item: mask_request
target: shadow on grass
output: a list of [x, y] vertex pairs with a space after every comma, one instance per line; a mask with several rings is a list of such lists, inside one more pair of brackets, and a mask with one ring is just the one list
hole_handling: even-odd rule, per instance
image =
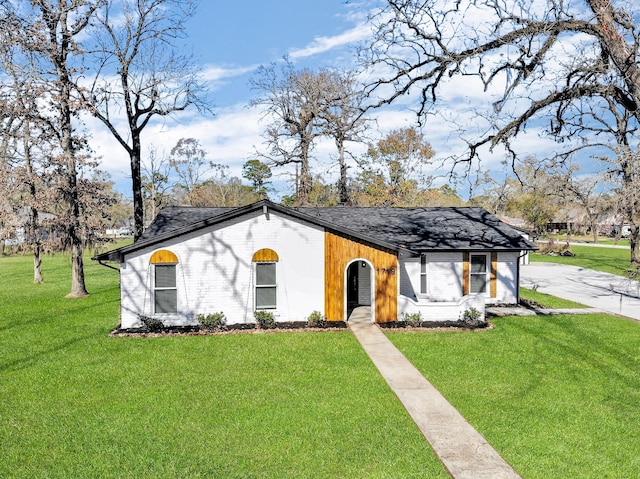
[[[81, 307], [77, 307], [73, 304], [73, 309], [62, 311], [51, 310], [46, 316], [35, 316], [33, 313], [25, 312], [25, 319], [12, 319], [5, 325], [0, 327], [0, 332], [9, 331], [16, 328], [22, 328], [32, 326], [41, 326], [52, 323], [55, 321], [62, 321], [77, 314], [88, 313], [95, 309], [107, 307], [111, 304], [115, 304], [119, 305], [119, 299], [115, 299], [101, 300], [100, 302], [92, 301], [92, 304]], [[70, 298], [62, 300], [71, 302], [80, 301], [89, 301], [89, 298]], [[117, 308], [114, 308], [115, 313], [117, 317]], [[91, 316], [87, 316], [87, 320], [91, 320]], [[88, 297], [94, 301], [95, 298]]]
[[[611, 335], [600, 335], [597, 330], [599, 326], [595, 321], [610, 322], [612, 318], [595, 314], [590, 318], [567, 315], [550, 318], [545, 321], [542, 327], [526, 321], [513, 321], [510, 326], [523, 335], [527, 335], [536, 340], [533, 346], [541, 357], [548, 356], [549, 350], [555, 349], [563, 360], [562, 364], [556, 364], [568, 374], [584, 376], [596, 372], [603, 382], [612, 381], [624, 384], [631, 390], [640, 391], [640, 375], [638, 375], [638, 361], [637, 356], [631, 353], [631, 348], [626, 348], [619, 342], [611, 342]], [[577, 322], [593, 321], [586, 327], [575, 327]], [[624, 328], [616, 325], [615, 329], [620, 331], [620, 335], [624, 340]], [[541, 379], [545, 371], [541, 370], [536, 376]], [[585, 376], [585, 382], [590, 379]], [[626, 408], [631, 406], [625, 403]]]
[[47, 356], [67, 350], [75, 345], [95, 337], [93, 334], [70, 339], [52, 347], [36, 352], [30, 352], [20, 358], [14, 359], [4, 363], [0, 363], [0, 372], [17, 371], [22, 370], [37, 364]]

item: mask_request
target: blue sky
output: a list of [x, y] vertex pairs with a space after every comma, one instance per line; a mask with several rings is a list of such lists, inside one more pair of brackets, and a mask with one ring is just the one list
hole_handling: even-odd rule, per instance
[[[227, 165], [232, 176], [240, 177], [243, 162], [255, 157], [255, 151], [261, 147], [261, 134], [266, 125], [260, 112], [247, 106], [248, 101], [258, 94], [249, 88], [249, 80], [259, 66], [279, 62], [286, 54], [296, 67], [336, 67], [346, 69], [355, 67], [357, 44], [367, 39], [371, 29], [366, 21], [368, 10], [379, 2], [372, 0], [356, 0], [349, 2], [342, 0], [247, 0], [239, 2], [201, 0], [197, 14], [189, 23], [186, 48], [191, 49], [202, 70], [203, 78], [207, 81], [214, 106], [215, 117], [203, 117], [193, 109], [170, 119], [163, 119], [150, 124], [143, 133], [143, 158], [151, 146], [160, 153], [169, 151], [180, 138], [196, 138], [208, 153], [208, 159], [216, 163]], [[491, 93], [484, 92], [481, 85], [472, 83], [469, 77], [455, 77], [440, 91], [439, 118], [428, 120], [422, 131], [436, 153], [435, 164], [445, 163], [446, 167], [435, 169], [431, 172], [440, 176], [435, 185], [446, 183], [450, 164], [447, 159], [465, 151], [465, 143], [459, 139], [459, 126], [477, 125], [477, 120], [468, 112], [491, 105]], [[93, 137], [93, 146], [102, 158], [102, 167], [111, 174], [121, 192], [130, 197], [129, 159], [101, 125], [89, 119], [88, 125]], [[414, 100], [410, 96], [402, 98], [403, 102], [376, 112], [376, 130], [371, 137], [379, 137], [396, 128], [414, 126], [416, 117], [408, 108]], [[331, 158], [334, 153], [332, 142], [327, 141], [317, 144], [310, 167], [329, 181], [336, 177], [337, 171]], [[518, 138], [519, 150], [532, 155], [541, 155], [557, 147], [552, 141], [540, 136], [537, 128], [531, 128]], [[483, 156], [482, 167], [503, 175], [504, 168], [500, 163], [505, 157], [504, 153], [497, 151]], [[281, 168], [274, 170], [276, 186], [282, 195], [292, 193], [286, 183], [291, 171]], [[364, 146], [354, 147], [356, 153], [364, 150]], [[464, 183], [459, 190], [464, 195]]]
[[[214, 105], [214, 117], [202, 117], [194, 109], [171, 119], [151, 123], [143, 133], [143, 155], [151, 145], [161, 152], [170, 150], [180, 138], [192, 137], [198, 139], [213, 162], [229, 165], [231, 175], [240, 176], [242, 164], [254, 156], [255, 149], [262, 141], [260, 135], [266, 123], [260, 123], [260, 112], [246, 107], [249, 100], [258, 94], [249, 87], [249, 81], [259, 66], [281, 61], [286, 54], [297, 67], [353, 67], [356, 43], [364, 38], [368, 29], [364, 22], [367, 12], [363, 6], [341, 0], [299, 0], [293, 1], [271, 0], [246, 0], [241, 3], [222, 1], [201, 0], [195, 17], [189, 21], [186, 49], [192, 49], [195, 59], [199, 61], [210, 90], [210, 98]], [[94, 139], [94, 147], [102, 159], [102, 167], [111, 174], [121, 192], [129, 196], [130, 187], [128, 158], [103, 127], [89, 119], [89, 128]], [[317, 154], [322, 157], [322, 147]]]

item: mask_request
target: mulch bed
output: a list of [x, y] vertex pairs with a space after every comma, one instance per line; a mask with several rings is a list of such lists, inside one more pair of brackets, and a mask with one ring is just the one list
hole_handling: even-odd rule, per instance
[[329, 325], [318, 327], [308, 327], [306, 322], [278, 322], [276, 327], [264, 329], [257, 327], [255, 323], [243, 324], [235, 324], [213, 329], [202, 328], [195, 326], [167, 327], [157, 331], [151, 331], [145, 328], [138, 328], [122, 329], [118, 327], [110, 333], [110, 336], [123, 337], [150, 337], [173, 336], [194, 336], [236, 334], [255, 334], [285, 332], [307, 332], [330, 331], [344, 331], [347, 327], [346, 322], [333, 322]]
[[[138, 328], [122, 329], [118, 327], [111, 332], [109, 336], [118, 337], [149, 337], [227, 335], [246, 334], [257, 334], [287, 332], [330, 332], [343, 331], [347, 329], [347, 322], [341, 321], [328, 323], [324, 326], [318, 327], [308, 327], [306, 322], [280, 322], [275, 328], [263, 329], [259, 328], [254, 324], [235, 324], [213, 329], [207, 329], [196, 326], [167, 327], [157, 331], [150, 331], [145, 328]], [[402, 322], [378, 323], [378, 327], [384, 330], [403, 331], [462, 331], [485, 330], [493, 329], [493, 325], [487, 322], [481, 325], [472, 327], [457, 321], [433, 322], [425, 321], [415, 326], [407, 326]]]

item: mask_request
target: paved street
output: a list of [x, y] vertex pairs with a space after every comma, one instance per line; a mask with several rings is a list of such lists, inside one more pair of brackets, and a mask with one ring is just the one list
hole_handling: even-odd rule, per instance
[[626, 278], [583, 268], [572, 266], [549, 263], [531, 263], [521, 267], [521, 286], [532, 289], [536, 284], [538, 291], [581, 303], [610, 313], [623, 315], [640, 321], [640, 297], [639, 285]]

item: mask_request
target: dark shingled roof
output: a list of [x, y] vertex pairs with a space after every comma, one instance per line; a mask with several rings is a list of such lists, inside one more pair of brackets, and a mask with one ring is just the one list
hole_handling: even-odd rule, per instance
[[237, 209], [232, 207], [177, 207], [166, 207], [161, 210], [153, 221], [144, 232], [138, 241], [144, 241], [161, 234], [167, 233], [195, 224], [204, 220], [225, 214]]
[[121, 261], [124, 254], [128, 253], [163, 240], [168, 239], [264, 208], [324, 227], [332, 231], [359, 239], [388, 249], [412, 251], [416, 253], [433, 250], [507, 250], [516, 251], [537, 249], [516, 230], [482, 208], [464, 207], [416, 207], [408, 208], [386, 207], [347, 207], [317, 208], [311, 207], [289, 208], [263, 200], [251, 205], [237, 208], [209, 208], [175, 207], [164, 208], [136, 243], [93, 257], [97, 260]]
[[482, 208], [466, 207], [338, 207], [334, 208], [298, 208], [299, 211], [343, 227], [413, 251], [439, 250], [505, 249], [513, 250], [532, 249], [533, 245], [524, 239], [522, 234]]

